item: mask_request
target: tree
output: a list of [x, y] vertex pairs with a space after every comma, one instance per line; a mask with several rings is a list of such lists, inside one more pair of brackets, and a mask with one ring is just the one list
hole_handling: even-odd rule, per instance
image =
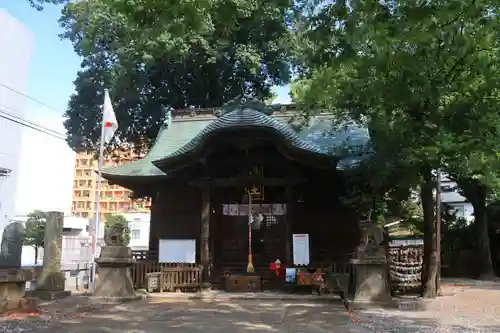
[[292, 31], [288, 28], [292, 0], [242, 0], [184, 1], [173, 2], [139, 0], [135, 1], [105, 1], [88, 0], [68, 3], [64, 8], [60, 23], [64, 30], [62, 37], [71, 41], [77, 54], [82, 57], [82, 68], [74, 82], [76, 91], [70, 98], [65, 121], [68, 144], [75, 149], [95, 149], [100, 135], [100, 106], [103, 102], [103, 89], [109, 87], [120, 127], [116, 141], [133, 143], [149, 141], [155, 137], [164, 119], [163, 108], [170, 107], [176, 109], [217, 107], [245, 91], [263, 99], [271, 95], [270, 87], [287, 83], [290, 78], [290, 54], [294, 44]]
[[[460, 177], [478, 179], [476, 175], [487, 173], [490, 167], [476, 163], [474, 169], [467, 165], [467, 161], [478, 160], [467, 150], [473, 147], [487, 155], [485, 147], [480, 147], [478, 139], [488, 137], [493, 143], [500, 119], [492, 106], [497, 102], [490, 99], [486, 87], [493, 88], [494, 81], [488, 77], [499, 77], [492, 54], [499, 51], [494, 31], [498, 31], [498, 17], [492, 13], [498, 13], [498, 3], [493, 1], [446, 2], [434, 1], [405, 1], [376, 2], [355, 1], [324, 4], [312, 10], [307, 6], [312, 3], [305, 0], [298, 27], [305, 27], [301, 34], [308, 51], [303, 52], [303, 74], [307, 82], [301, 89], [301, 103], [305, 111], [330, 110], [336, 119], [357, 121], [365, 124], [369, 129], [375, 152], [389, 168], [380, 176], [387, 179], [397, 168], [404, 176], [400, 182], [419, 187], [425, 228], [424, 294], [428, 297], [436, 296], [437, 257], [435, 245], [433, 192], [434, 182], [432, 171], [444, 165], [451, 171], [460, 168]], [[467, 119], [478, 119], [479, 107], [467, 108], [483, 98], [489, 99], [491, 106], [482, 110], [493, 123], [485, 128], [478, 128]], [[457, 156], [467, 156], [462, 163], [456, 163]], [[468, 133], [466, 141], [462, 139], [464, 130]], [[485, 260], [483, 271], [490, 271]], [[445, 158], [454, 156], [453, 162]]]
[[44, 7], [44, 5], [48, 4], [59, 5], [68, 2], [68, 0], [27, 0], [31, 7], [32, 7], [39, 11], [42, 11]]
[[[474, 217], [478, 240], [478, 256], [480, 263], [480, 279], [497, 279], [493, 268], [488, 230], [487, 209], [488, 203], [494, 200], [500, 188], [500, 159], [497, 152], [500, 141], [500, 117], [498, 110], [500, 103], [500, 92], [498, 80], [500, 76], [499, 66], [494, 66], [477, 77], [477, 74], [469, 72], [465, 74], [471, 77], [476, 77], [476, 82], [463, 89], [458, 102], [450, 101], [450, 108], [454, 109], [454, 116], [449, 117], [446, 125], [450, 131], [455, 133], [449, 140], [445, 150], [445, 168], [451, 176], [457, 181], [460, 191], [474, 207]], [[491, 55], [491, 61], [499, 64], [498, 51]], [[467, 119], [457, 119], [462, 117], [465, 112]]]
[[117, 214], [106, 216], [106, 220], [105, 227], [104, 231], [105, 241], [107, 245], [123, 245], [127, 246], [130, 241], [131, 233], [128, 220], [122, 215]]
[[28, 217], [25, 223], [25, 234], [24, 245], [33, 247], [35, 251], [35, 259], [34, 264], [36, 265], [38, 261], [38, 252], [39, 248], [44, 246], [44, 233], [45, 229], [46, 215], [44, 211], [36, 210], [28, 214]]

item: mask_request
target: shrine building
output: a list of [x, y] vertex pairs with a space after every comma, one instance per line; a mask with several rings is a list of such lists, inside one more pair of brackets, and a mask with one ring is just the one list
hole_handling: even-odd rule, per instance
[[[203, 266], [205, 281], [227, 272], [244, 272], [247, 267], [249, 240], [249, 194], [252, 202], [252, 241], [253, 263], [256, 272], [266, 270], [270, 263], [279, 258], [287, 267], [299, 260], [301, 264], [321, 265], [349, 259], [359, 242], [360, 234], [357, 215], [344, 205], [340, 197], [345, 189], [346, 172], [356, 166], [360, 154], [349, 148], [364, 146], [368, 141], [367, 131], [359, 127], [343, 128], [333, 132], [328, 115], [314, 117], [305, 126], [296, 126], [293, 121], [297, 113], [292, 106], [268, 107], [255, 99], [242, 97], [219, 108], [182, 111], [173, 111], [171, 121], [167, 121], [158, 133], [155, 143], [144, 158], [116, 167], [103, 169], [103, 175], [109, 182], [133, 190], [137, 195], [152, 197], [149, 250], [160, 258], [160, 243], [165, 240], [190, 241], [196, 245], [192, 260]], [[308, 258], [297, 258], [305, 254], [294, 253], [293, 235], [308, 234]]]

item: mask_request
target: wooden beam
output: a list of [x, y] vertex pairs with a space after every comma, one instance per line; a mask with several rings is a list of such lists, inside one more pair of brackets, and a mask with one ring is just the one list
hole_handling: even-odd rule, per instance
[[301, 184], [307, 182], [307, 180], [301, 176], [289, 177], [277, 178], [255, 177], [250, 176], [246, 177], [223, 178], [213, 179], [196, 179], [189, 182], [192, 185], [204, 187], [222, 187], [245, 186], [254, 186], [252, 185], [261, 186], [278, 187], [290, 185], [296, 185]]

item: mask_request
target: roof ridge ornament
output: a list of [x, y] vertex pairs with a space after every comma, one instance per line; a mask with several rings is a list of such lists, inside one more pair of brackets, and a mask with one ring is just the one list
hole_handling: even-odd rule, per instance
[[221, 115], [231, 112], [239, 110], [250, 109], [261, 112], [266, 115], [272, 115], [273, 111], [272, 108], [266, 107], [265, 103], [251, 95], [246, 93], [239, 95], [225, 103], [221, 108]]
[[163, 109], [163, 115], [164, 119], [162, 124], [160, 130], [167, 128], [170, 128], [172, 124], [173, 117], [172, 113], [173, 109], [172, 107], [166, 107], [164, 108]]

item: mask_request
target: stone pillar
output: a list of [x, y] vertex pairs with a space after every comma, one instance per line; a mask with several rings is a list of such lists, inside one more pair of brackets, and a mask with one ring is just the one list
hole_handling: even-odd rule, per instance
[[64, 220], [64, 213], [52, 211], [47, 213], [45, 225], [44, 240], [43, 270], [41, 275], [37, 282], [37, 287], [33, 295], [34, 296], [46, 300], [52, 300], [70, 295], [70, 291], [65, 291], [65, 277], [61, 270], [62, 233]]
[[203, 284], [205, 288], [209, 288], [210, 286], [211, 269], [210, 264], [210, 241], [209, 243], [210, 235], [210, 188], [204, 185], [201, 190], [202, 192], [201, 222], [200, 247], [200, 257], [203, 270]]

